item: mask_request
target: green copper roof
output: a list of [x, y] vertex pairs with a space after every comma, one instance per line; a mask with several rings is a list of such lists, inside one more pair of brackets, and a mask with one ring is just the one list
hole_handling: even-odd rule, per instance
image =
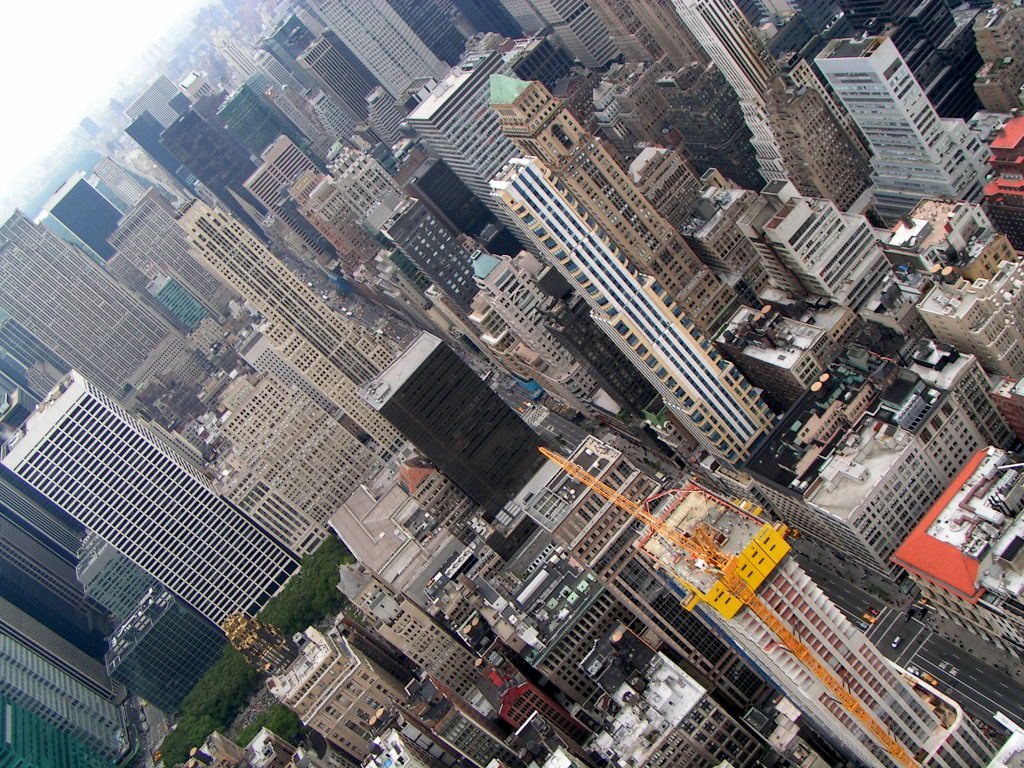
[[529, 83], [516, 78], [498, 74], [492, 74], [489, 79], [490, 91], [490, 100], [492, 104], [512, 104], [519, 95], [528, 87]]
[[473, 261], [473, 265], [474, 273], [477, 278], [483, 279], [487, 277], [494, 269], [501, 262], [492, 255], [482, 251]]

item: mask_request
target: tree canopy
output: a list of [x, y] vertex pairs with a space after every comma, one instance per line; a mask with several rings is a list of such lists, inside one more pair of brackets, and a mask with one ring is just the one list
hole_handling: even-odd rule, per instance
[[[212, 730], [226, 731], [262, 683], [262, 679], [228, 643], [221, 656], [182, 700], [175, 729], [166, 737], [160, 747], [165, 765], [172, 766], [186, 759], [191, 748], [204, 742]], [[329, 537], [312, 553], [303, 558], [300, 570], [275, 597], [270, 600], [259, 614], [260, 619], [275, 626], [286, 636], [290, 636], [339, 613], [348, 601], [337, 588], [339, 566], [354, 560], [340, 539]], [[263, 725], [292, 743], [298, 737], [300, 725], [297, 717], [284, 706], [278, 705], [256, 718], [260, 725], [247, 727], [238, 738], [249, 736], [240, 743], [246, 744]]]
[[275, 626], [286, 636], [290, 636], [320, 622], [324, 618], [338, 614], [346, 604], [346, 598], [337, 588], [339, 565], [354, 562], [351, 555], [340, 540], [330, 536], [315, 551], [303, 558], [300, 572], [292, 577], [281, 591], [267, 603], [259, 615], [260, 620]]
[[213, 730], [225, 730], [260, 686], [261, 680], [259, 674], [246, 664], [242, 656], [226, 643], [221, 657], [203, 676], [185, 697], [179, 709], [179, 717], [175, 729], [164, 740], [160, 748], [165, 765], [173, 765], [186, 759], [191, 748], [202, 743]]

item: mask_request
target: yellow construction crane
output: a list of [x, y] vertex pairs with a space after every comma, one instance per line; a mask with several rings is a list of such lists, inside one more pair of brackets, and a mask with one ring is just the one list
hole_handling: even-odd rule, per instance
[[[689, 610], [702, 600], [709, 603], [729, 619], [743, 606], [749, 608], [776, 636], [783, 645], [830, 691], [831, 695], [877, 739], [895, 761], [908, 768], [920, 768], [920, 764], [883, 724], [879, 722], [847, 688], [831, 669], [821, 662], [757, 595], [755, 590], [790, 547], [777, 548], [776, 536], [792, 535], [783, 525], [778, 531], [746, 510], [695, 485], [674, 491], [678, 495], [697, 493], [763, 526], [762, 531], [740, 555], [731, 555], [718, 548], [712, 535], [699, 525], [691, 532], [686, 533], [666, 524], [662, 518], [652, 513], [649, 504], [663, 494], [639, 502], [625, 496], [567, 458], [542, 447], [540, 452], [574, 479], [648, 526], [652, 532], [672, 545], [691, 560], [701, 561], [703, 570], [716, 573], [720, 580], [706, 593], [674, 576], [694, 598], [683, 603]], [[781, 551], [765, 558], [766, 547]]]

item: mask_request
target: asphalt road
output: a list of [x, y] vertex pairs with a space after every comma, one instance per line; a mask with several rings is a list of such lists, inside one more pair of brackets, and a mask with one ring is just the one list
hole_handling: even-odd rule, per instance
[[[932, 674], [939, 682], [938, 689], [960, 703], [966, 712], [993, 726], [999, 727], [994, 718], [995, 712], [1002, 712], [1024, 726], [1024, 687], [1021, 680], [991, 666], [938, 635], [929, 625], [929, 619], [907, 618], [906, 611], [887, 605], [880, 599], [814, 562], [801, 559], [801, 565], [832, 600], [852, 621], [861, 620], [869, 606], [880, 610], [878, 619], [865, 633], [883, 655], [901, 667], [915, 666], [922, 672]], [[894, 649], [893, 644], [897, 637], [901, 639]]]

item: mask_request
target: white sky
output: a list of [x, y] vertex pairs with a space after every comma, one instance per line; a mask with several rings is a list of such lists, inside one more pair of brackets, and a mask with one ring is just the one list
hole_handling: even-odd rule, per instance
[[1, 95], [4, 116], [0, 123], [0, 198], [7, 193], [27, 174], [31, 176], [33, 165], [51, 152], [55, 144], [87, 114], [90, 107], [109, 99], [121, 75], [173, 23], [202, 4], [204, 0], [173, 0], [164, 3], [147, 0], [55, 0], [37, 5], [30, 0], [16, 0], [4, 9], [4, 43], [0, 47], [0, 70], [6, 77]]

